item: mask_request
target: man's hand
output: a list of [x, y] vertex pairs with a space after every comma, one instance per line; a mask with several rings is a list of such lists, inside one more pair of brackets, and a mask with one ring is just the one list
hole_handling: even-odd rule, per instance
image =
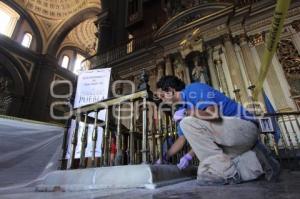
[[177, 167], [181, 170], [182, 170], [188, 167], [190, 162], [191, 161], [193, 157], [188, 153], [184, 155], [180, 160], [179, 164], [177, 164]]
[[181, 120], [185, 117], [185, 112], [187, 111], [183, 108], [184, 109], [180, 109], [175, 112], [173, 116], [173, 120], [176, 122], [180, 121]]

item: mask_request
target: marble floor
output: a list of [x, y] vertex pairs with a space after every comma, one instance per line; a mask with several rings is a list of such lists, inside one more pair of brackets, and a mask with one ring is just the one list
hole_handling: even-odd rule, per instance
[[175, 199], [179, 198], [204, 199], [214, 199], [218, 198], [227, 199], [283, 199], [300, 199], [300, 171], [283, 171], [279, 182], [272, 183], [261, 180], [236, 185], [216, 186], [211, 186], [201, 187], [196, 184], [194, 180], [184, 182], [155, 189], [156, 190], [136, 189], [107, 189], [95, 191], [73, 192], [57, 192], [53, 193], [45, 192], [34, 192], [33, 188], [27, 188], [3, 191], [0, 194], [0, 199], [51, 199], [53, 198], [58, 199], [72, 199], [76, 198], [89, 199], [101, 199], [105, 198], [110, 199], [116, 199], [120, 198], [125, 199], [139, 198], [146, 199]]

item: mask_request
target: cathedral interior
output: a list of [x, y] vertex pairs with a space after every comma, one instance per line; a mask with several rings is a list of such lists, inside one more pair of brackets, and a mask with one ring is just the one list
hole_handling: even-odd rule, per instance
[[[212, 198], [219, 197], [270, 198], [298, 198], [300, 183], [300, 4], [300, 0], [292, 0], [289, 7], [277, 47], [263, 85], [263, 92], [259, 93], [257, 102], [253, 104], [253, 94], [262, 63], [277, 0], [70, 0], [0, 0], [0, 119], [21, 122], [32, 122], [32, 128], [36, 130], [34, 125], [50, 125], [54, 128], [63, 128], [59, 137], [49, 133], [29, 143], [28, 147], [21, 152], [8, 150], [6, 142], [2, 142], [0, 162], [0, 198], [74, 198], [129, 198], [136, 197], [159, 198]], [[155, 100], [158, 80], [165, 75], [174, 75], [187, 84], [198, 82], [205, 83], [258, 114], [269, 119], [274, 126], [272, 131], [262, 131], [260, 136], [263, 142], [278, 159], [283, 169], [281, 182], [272, 184], [256, 181], [241, 185], [217, 188], [209, 187], [201, 189], [189, 181], [152, 190], [127, 189], [84, 190], [67, 192], [68, 188], [55, 186], [51, 189], [58, 193], [48, 193], [44, 185], [33, 188], [18, 188], [18, 186], [38, 177], [45, 168], [37, 159], [43, 156], [40, 152], [45, 152], [50, 158], [60, 147], [58, 170], [64, 171], [81, 169], [88, 173], [90, 168], [108, 168], [120, 165], [150, 165], [163, 156], [163, 151], [177, 137], [169, 110], [160, 112], [157, 107], [159, 102]], [[75, 108], [70, 118], [64, 119], [74, 101], [79, 74], [87, 70], [111, 68], [110, 85], [117, 85], [113, 92], [110, 86], [105, 106], [95, 103], [80, 109]], [[26, 165], [34, 171], [37, 165], [36, 173], [25, 175], [15, 180], [5, 175], [11, 167], [13, 172], [19, 171], [22, 176], [26, 170], [18, 170], [14, 164], [9, 161]], [[104, 121], [87, 115], [96, 110], [96, 116], [103, 108], [107, 111]], [[20, 144], [28, 139], [16, 133], [9, 143]], [[90, 138], [88, 138], [88, 129], [78, 134], [80, 122], [83, 126], [94, 125]], [[190, 147], [185, 145], [184, 150], [171, 159], [171, 164], [176, 165], [180, 158]], [[7, 135], [10, 128], [0, 120], [0, 137]], [[89, 141], [93, 144], [91, 156], [87, 158], [84, 153]], [[33, 157], [24, 154], [27, 149], [31, 151], [38, 149]], [[19, 131], [25, 134], [31, 129], [30, 125]], [[100, 148], [102, 156], [96, 157], [96, 147]], [[102, 133], [97, 133], [97, 126], [105, 127]], [[70, 136], [71, 118], [75, 126]], [[193, 159], [193, 165], [199, 165], [198, 159]], [[100, 136], [103, 144], [96, 146]], [[41, 147], [51, 145], [48, 151]], [[136, 107], [137, 111], [132, 111], [129, 107]], [[119, 110], [127, 106], [126, 112]], [[81, 148], [77, 156], [76, 147]], [[5, 131], [2, 136], [1, 124]], [[114, 110], [118, 116], [113, 118]], [[131, 115], [123, 120], [124, 115]], [[114, 92], [120, 96], [115, 98]], [[82, 142], [78, 147], [78, 139]], [[68, 152], [68, 146], [73, 149]], [[43, 192], [33, 192], [37, 189]]]

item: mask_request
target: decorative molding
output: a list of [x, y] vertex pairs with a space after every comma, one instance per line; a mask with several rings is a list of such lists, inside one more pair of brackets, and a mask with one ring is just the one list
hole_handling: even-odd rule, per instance
[[18, 60], [21, 64], [20, 64], [24, 70], [29, 81], [30, 79], [31, 81], [33, 71], [34, 69], [34, 62], [31, 61], [19, 56], [14, 54], [14, 55]]
[[280, 63], [281, 63], [284, 72], [291, 88], [291, 93], [293, 96], [300, 95], [300, 56], [291, 39], [282, 39], [279, 44], [278, 50], [277, 51], [277, 55]]
[[257, 46], [263, 44], [265, 41], [265, 34], [261, 34], [257, 33], [257, 34], [249, 36], [249, 43], [250, 47]]
[[232, 12], [233, 8], [232, 4], [222, 3], [208, 3], [210, 4], [200, 5], [192, 8], [182, 12], [172, 18], [164, 25], [158, 30], [155, 36], [156, 38], [160, 38], [164, 35], [172, 34], [173, 36], [175, 32], [179, 32], [184, 31], [188, 29], [191, 29], [200, 24], [202, 24], [221, 16], [221, 15], [225, 15], [229, 13], [230, 12]]
[[60, 80], [68, 80], [66, 79], [60, 75], [59, 75], [55, 73], [54, 73], [53, 77], [53, 81]]

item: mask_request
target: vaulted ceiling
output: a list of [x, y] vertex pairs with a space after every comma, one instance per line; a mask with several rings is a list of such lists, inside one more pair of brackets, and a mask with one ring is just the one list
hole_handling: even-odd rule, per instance
[[[54, 45], [51, 43], [59, 41], [61, 42], [64, 40], [63, 45], [65, 45], [65, 42], [71, 43], [85, 51], [91, 48], [95, 41], [95, 34], [96, 28], [93, 22], [97, 13], [99, 13], [101, 9], [100, 0], [15, 0], [15, 2], [25, 9], [31, 16], [39, 28], [43, 39], [43, 52], [46, 53], [49, 46]], [[64, 38], [56, 39], [60, 33]], [[67, 32], [63, 34], [64, 28]], [[91, 49], [88, 53], [93, 53]], [[93, 14], [91, 14], [91, 10], [93, 10]]]
[[87, 53], [91, 55], [95, 54], [96, 52], [96, 38], [95, 34], [97, 30], [96, 26], [93, 22], [97, 19], [96, 18], [96, 17], [88, 19], [81, 23], [72, 30], [65, 39], [61, 46], [61, 48], [68, 46], [74, 46], [83, 50]]

